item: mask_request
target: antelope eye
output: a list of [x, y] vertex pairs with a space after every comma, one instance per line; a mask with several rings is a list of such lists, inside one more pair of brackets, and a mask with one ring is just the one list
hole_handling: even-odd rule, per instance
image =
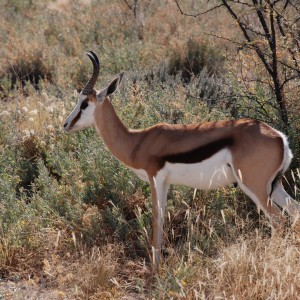
[[86, 109], [88, 105], [89, 104], [85, 101], [81, 104], [80, 109], [82, 110]]

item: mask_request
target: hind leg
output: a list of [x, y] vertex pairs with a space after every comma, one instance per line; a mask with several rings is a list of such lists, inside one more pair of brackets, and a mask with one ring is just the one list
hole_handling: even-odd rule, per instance
[[270, 222], [272, 229], [276, 231], [280, 231], [283, 229], [284, 223], [284, 219], [280, 210], [274, 202], [269, 198], [265, 187], [255, 188], [255, 193], [251, 190], [254, 190], [241, 183], [239, 185], [242, 190], [243, 190], [245, 194], [251, 198], [257, 206], [258, 209], [261, 209], [268, 218]]
[[291, 216], [294, 220], [294, 224], [296, 223], [300, 223], [299, 219], [300, 217], [300, 204], [290, 197], [290, 196], [284, 189], [281, 183], [278, 183], [274, 189], [271, 196], [272, 200]]
[[268, 178], [264, 178], [260, 177], [260, 180], [253, 180], [253, 178], [258, 178], [254, 175], [250, 176], [243, 176], [240, 170], [238, 170], [238, 176], [235, 171], [234, 174], [235, 178], [239, 186], [243, 191], [246, 195], [250, 197], [256, 205], [259, 210], [261, 209], [268, 218], [270, 222], [272, 229], [276, 231], [282, 231], [285, 221], [280, 210], [274, 202], [269, 198], [268, 193]]

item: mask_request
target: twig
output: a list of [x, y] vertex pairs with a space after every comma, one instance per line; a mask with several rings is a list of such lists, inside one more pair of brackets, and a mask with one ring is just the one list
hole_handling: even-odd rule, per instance
[[181, 7], [178, 2], [178, 0], [174, 0], [181, 14], [185, 16], [195, 17], [199, 17], [198, 16], [206, 14], [210, 12], [223, 6], [223, 4], [220, 4], [213, 7], [202, 12], [201, 12], [194, 14], [189, 14], [183, 11]]

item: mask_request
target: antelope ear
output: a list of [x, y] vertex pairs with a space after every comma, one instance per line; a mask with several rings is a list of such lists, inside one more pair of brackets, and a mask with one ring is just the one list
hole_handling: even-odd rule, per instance
[[122, 71], [114, 80], [113, 79], [109, 85], [97, 94], [97, 101], [101, 102], [102, 101], [108, 96], [112, 94], [116, 91], [122, 80], [124, 74]]

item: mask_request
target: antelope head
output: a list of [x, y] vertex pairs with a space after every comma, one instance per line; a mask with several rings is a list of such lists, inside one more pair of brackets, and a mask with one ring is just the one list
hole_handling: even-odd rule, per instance
[[123, 77], [123, 73], [120, 73], [110, 84], [100, 91], [95, 90], [94, 87], [95, 84], [99, 75], [100, 68], [100, 64], [97, 55], [91, 51], [86, 53], [92, 62], [93, 66], [93, 73], [91, 77], [88, 81], [83, 89], [78, 95], [78, 101], [76, 105], [73, 110], [67, 118], [64, 124], [64, 129], [68, 132], [74, 132], [86, 128], [94, 126], [94, 112], [97, 105], [101, 105], [105, 99], [115, 92], [119, 85]]

